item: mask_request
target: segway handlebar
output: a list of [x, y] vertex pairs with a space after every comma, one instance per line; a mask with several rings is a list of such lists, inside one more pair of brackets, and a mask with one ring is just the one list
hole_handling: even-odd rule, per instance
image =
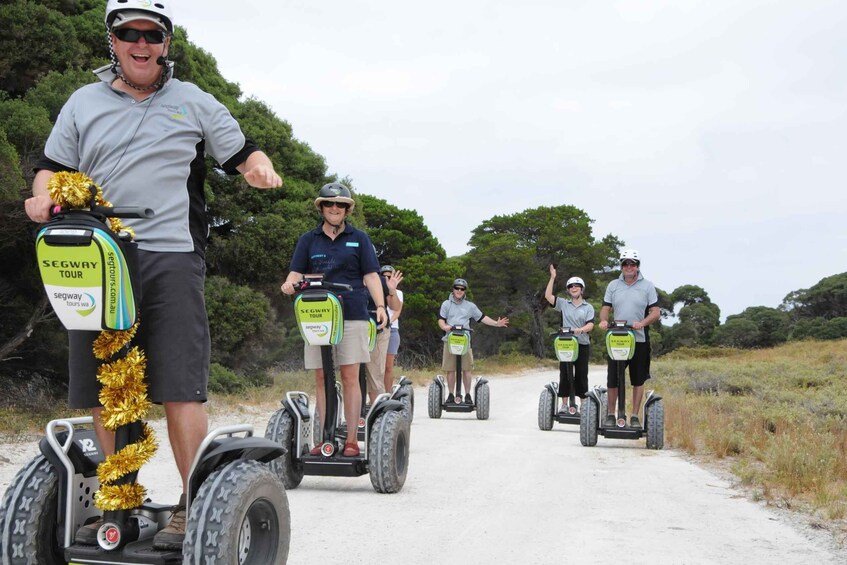
[[632, 326], [625, 320], [615, 320], [608, 323], [608, 327], [607, 331], [618, 330], [632, 330]]
[[561, 327], [560, 329], [556, 331], [549, 334], [551, 336], [559, 336], [565, 334], [565, 335], [570, 334], [572, 335], [574, 333], [572, 328], [568, 327]]
[[127, 206], [106, 207], [96, 206], [91, 209], [92, 212], [101, 214], [108, 217], [148, 219], [155, 216], [154, 210], [150, 208]]
[[326, 281], [321, 277], [307, 277], [300, 281], [295, 287], [298, 292], [302, 292], [309, 289], [323, 289], [331, 291], [352, 291], [352, 286], [351, 285]]
[[72, 209], [64, 208], [58, 205], [53, 207], [50, 212], [51, 216], [56, 216], [63, 213], [72, 212], [79, 212], [93, 214], [105, 217], [145, 219], [149, 219], [155, 216], [154, 209], [138, 206], [102, 206], [95, 204], [97, 192], [97, 186], [92, 184], [88, 187], [91, 194], [88, 209]]

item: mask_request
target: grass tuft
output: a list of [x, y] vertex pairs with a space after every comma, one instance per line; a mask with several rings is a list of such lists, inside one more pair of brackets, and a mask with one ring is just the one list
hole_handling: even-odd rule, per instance
[[678, 351], [653, 361], [654, 384], [664, 400], [666, 417], [666, 443], [693, 455], [730, 462], [730, 467], [742, 484], [752, 489], [754, 497], [782, 507], [806, 506], [829, 520], [843, 519], [847, 513], [845, 498], [847, 491], [847, 380], [847, 340], [793, 343], [767, 350], [741, 351], [719, 349]]

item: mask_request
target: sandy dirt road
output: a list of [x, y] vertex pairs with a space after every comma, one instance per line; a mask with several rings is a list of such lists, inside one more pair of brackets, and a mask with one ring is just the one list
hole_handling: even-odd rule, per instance
[[[831, 564], [847, 562], [847, 550], [836, 545], [829, 535], [751, 501], [724, 479], [696, 465], [674, 450], [648, 451], [644, 442], [600, 438], [596, 447], [581, 447], [577, 426], [554, 425], [552, 432], [539, 431], [537, 421], [538, 398], [544, 384], [558, 377], [552, 370], [491, 379], [491, 417], [481, 422], [473, 414], [445, 413], [437, 420], [427, 417], [425, 388], [416, 389], [416, 411], [411, 433], [409, 472], [402, 492], [384, 496], [374, 492], [369, 478], [305, 477], [300, 487], [288, 492], [292, 522], [291, 565], [322, 563], [446, 564], [621, 563], [802, 563]], [[175, 502], [180, 491], [161, 422], [154, 424], [163, 445], [155, 460], [142, 470], [140, 479], [156, 502]], [[0, 486], [4, 491], [16, 471], [30, 456], [35, 446], [6, 447], [0, 467]], [[270, 413], [250, 408], [239, 414], [213, 414], [212, 426], [241, 422], [254, 424], [257, 435], [263, 435]], [[592, 370], [592, 383], [602, 381], [602, 371]]]

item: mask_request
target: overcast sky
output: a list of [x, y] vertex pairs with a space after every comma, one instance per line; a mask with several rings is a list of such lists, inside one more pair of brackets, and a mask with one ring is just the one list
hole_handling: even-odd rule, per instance
[[786, 294], [847, 270], [847, 232], [844, 166], [847, 148], [847, 2], [816, 0], [607, 1], [601, 0], [498, 1], [276, 0], [173, 0], [176, 22], [187, 29], [190, 40], [215, 56], [224, 77], [267, 104], [294, 128], [294, 135], [326, 158], [329, 172], [352, 178], [355, 189], [419, 213], [450, 256], [465, 253], [471, 230], [487, 219], [544, 205], [575, 205], [594, 219], [595, 238], [613, 233], [641, 253], [643, 274], [668, 293], [684, 283], [703, 286], [724, 317], [754, 305], [778, 306]]

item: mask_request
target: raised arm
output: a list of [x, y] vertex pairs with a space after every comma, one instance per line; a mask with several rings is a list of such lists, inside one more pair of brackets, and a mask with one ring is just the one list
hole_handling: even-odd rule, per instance
[[397, 292], [397, 288], [403, 279], [403, 273], [395, 270], [391, 274], [387, 279], [386, 282], [389, 289], [388, 298], [388, 306], [392, 311], [392, 315], [389, 324], [398, 319], [403, 307], [403, 302], [401, 301]]
[[557, 273], [555, 268], [551, 263], [549, 267], [550, 277], [545, 292], [545, 297], [551, 306], [555, 306], [556, 298], [553, 292], [554, 283], [557, 275]]

